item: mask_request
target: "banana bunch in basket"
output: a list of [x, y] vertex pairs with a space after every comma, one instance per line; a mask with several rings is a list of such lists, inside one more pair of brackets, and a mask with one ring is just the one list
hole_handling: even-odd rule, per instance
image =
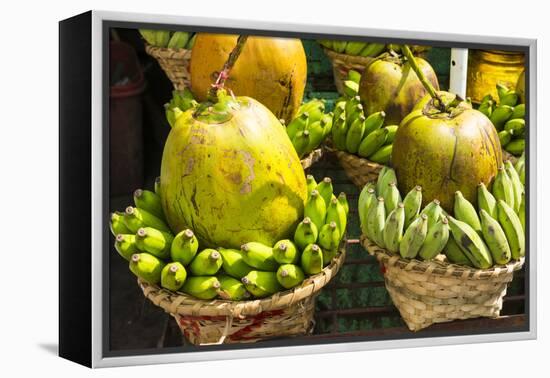
[[403, 198], [397, 186], [397, 180], [393, 169], [384, 166], [376, 183], [368, 183], [359, 194], [358, 206], [361, 228], [364, 235], [380, 247], [407, 259], [430, 260], [443, 253], [449, 262], [484, 269], [508, 263], [512, 259], [516, 260], [525, 255], [525, 192], [518, 170], [520, 166], [515, 167], [508, 161], [499, 170], [493, 182], [491, 191], [482, 183], [478, 185], [477, 200], [477, 209], [458, 190], [455, 194], [455, 201], [452, 215], [447, 213], [436, 198], [422, 209], [422, 188], [418, 186], [414, 188]]
[[139, 32], [148, 44], [156, 47], [176, 49], [185, 49], [189, 50], [193, 47], [197, 33], [178, 31], [173, 32], [165, 30], [139, 29]]
[[378, 43], [372, 43], [357, 41], [326, 40], [320, 40], [319, 43], [323, 46], [338, 53], [357, 56], [370, 57], [375, 57], [386, 51], [386, 45]]
[[519, 103], [519, 95], [515, 90], [510, 89], [503, 85], [497, 83], [498, 102], [489, 94], [484, 97], [479, 106], [478, 110], [487, 116], [491, 121], [497, 130], [502, 147], [508, 152], [515, 156], [519, 156], [525, 151], [525, 131], [526, 127], [525, 116], [525, 104]]
[[332, 113], [325, 113], [325, 101], [321, 99], [313, 99], [300, 106], [294, 119], [291, 120], [286, 128], [287, 133], [292, 143], [300, 158], [310, 153], [319, 147], [324, 140], [331, 132], [333, 115]]
[[350, 70], [348, 74], [348, 80], [344, 81], [344, 97], [339, 99], [336, 103], [333, 113], [332, 140], [333, 144], [336, 149], [358, 155], [377, 163], [386, 165], [390, 163], [393, 141], [399, 125], [388, 125], [384, 127], [385, 115], [383, 111], [377, 112], [366, 116], [358, 93], [359, 87], [360, 75], [357, 71]]
[[134, 193], [134, 206], [128, 206], [124, 212], [111, 213], [110, 229], [115, 238], [114, 246], [119, 255], [129, 262], [130, 271], [145, 281], [172, 291], [180, 291], [200, 299], [210, 300], [218, 297], [229, 300], [245, 300], [253, 297], [260, 298], [300, 285], [308, 276], [319, 273], [336, 256], [345, 231], [349, 208], [346, 196], [343, 192], [337, 198], [333, 194], [331, 178], [325, 178], [318, 185], [312, 176], [308, 176], [307, 181], [310, 194], [305, 205], [305, 218], [296, 228], [293, 239], [280, 240], [272, 247], [253, 241], [243, 244], [240, 249], [220, 248], [201, 248], [193, 230], [186, 229], [174, 234], [166, 222], [159, 195], [160, 179], [156, 180], [154, 191], [138, 189]]

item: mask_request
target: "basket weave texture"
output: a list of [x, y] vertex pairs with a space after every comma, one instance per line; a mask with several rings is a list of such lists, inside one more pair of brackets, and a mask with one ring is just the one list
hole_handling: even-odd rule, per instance
[[386, 288], [406, 324], [411, 331], [417, 331], [436, 323], [480, 317], [498, 317], [502, 308], [502, 300], [506, 293], [508, 283], [512, 281], [514, 271], [521, 269], [524, 263], [524, 258], [513, 261], [505, 265], [497, 266], [487, 269], [477, 269], [448, 263], [441, 254], [439, 259], [428, 261], [421, 261], [413, 259], [403, 259], [399, 256], [379, 247], [362, 235], [361, 242], [370, 255], [374, 255], [383, 267]]
[[349, 179], [360, 189], [364, 187], [369, 182], [377, 180], [379, 173], [384, 166], [353, 154], [337, 150], [331, 150], [336, 156]]
[[375, 57], [369, 57], [355, 56], [338, 53], [332, 50], [323, 47], [325, 53], [332, 63], [334, 80], [337, 90], [341, 94], [343, 94], [343, 83], [347, 78], [349, 70], [352, 69], [362, 74], [368, 65], [376, 59]]
[[191, 56], [191, 50], [166, 48], [157, 47], [146, 44], [145, 47], [145, 51], [151, 56], [155, 58], [174, 86], [175, 89], [182, 90], [185, 88], [190, 86], [191, 77], [189, 67]]
[[201, 300], [186, 294], [167, 290], [138, 279], [139, 284], [146, 298], [172, 315], [175, 319], [183, 334], [192, 344], [199, 345], [231, 343], [249, 343], [276, 337], [287, 337], [304, 335], [312, 331], [314, 323], [313, 318], [315, 306], [315, 298], [319, 292], [337, 273], [344, 262], [345, 256], [345, 243], [342, 243], [339, 252], [328, 265], [319, 273], [307, 278], [301, 285], [289, 290], [277, 293], [267, 298], [244, 301], [212, 300]]
[[309, 168], [315, 163], [320, 160], [323, 155], [323, 148], [317, 148], [311, 152], [301, 160], [301, 164], [304, 170]]

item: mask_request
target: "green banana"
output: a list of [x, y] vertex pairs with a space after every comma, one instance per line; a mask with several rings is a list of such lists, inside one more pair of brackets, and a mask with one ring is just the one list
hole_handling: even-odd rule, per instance
[[405, 220], [405, 207], [403, 203], [399, 203], [397, 207], [390, 212], [385, 222], [385, 226], [383, 231], [383, 235], [384, 243], [386, 249], [393, 253], [398, 253], [401, 240], [403, 236]]
[[519, 174], [520, 180], [523, 185], [525, 185], [525, 165], [523, 165], [519, 171], [518, 174]]
[[136, 233], [139, 228], [146, 227], [151, 227], [156, 229], [162, 231], [170, 233], [171, 231], [168, 225], [162, 220], [150, 213], [145, 210], [132, 207], [133, 206], [128, 206], [125, 211], [125, 214], [123, 219], [126, 226], [131, 233]]
[[305, 217], [302, 222], [299, 223], [296, 229], [294, 236], [294, 241], [296, 245], [300, 250], [304, 250], [307, 245], [315, 243], [317, 240], [318, 234], [318, 230], [316, 226], [309, 217]]
[[502, 97], [500, 97], [499, 102], [499, 106], [507, 105], [507, 106], [515, 107], [519, 99], [518, 93], [514, 90], [510, 90]]
[[526, 128], [525, 120], [523, 119], [511, 119], [506, 122], [504, 126], [504, 130], [508, 131], [511, 135], [516, 136], [523, 136], [525, 132], [525, 126]]
[[406, 230], [399, 245], [399, 252], [402, 258], [414, 259], [417, 255], [421, 248], [426, 238], [428, 229], [428, 217], [426, 214], [422, 214], [414, 220]]
[[279, 283], [277, 279], [277, 272], [251, 271], [250, 273], [241, 279], [241, 281], [245, 286], [247, 290], [254, 296], [258, 298], [261, 298], [269, 296], [283, 290], [283, 287]]
[[323, 131], [323, 136], [322, 134], [323, 139], [327, 137], [331, 132], [332, 131], [333, 113], [327, 113], [322, 117], [320, 121], [320, 125]]
[[485, 210], [491, 217], [496, 219], [497, 215], [496, 200], [494, 196], [489, 192], [484, 183], [480, 183], [478, 186], [477, 195], [477, 205], [480, 210]]
[[325, 100], [316, 98], [314, 98], [300, 105], [297, 112], [297, 116], [303, 113], [308, 112], [310, 119], [319, 120], [321, 116], [324, 112], [325, 106]]
[[161, 260], [154, 256], [147, 253], [137, 253], [132, 255], [129, 264], [129, 269], [133, 274], [151, 284], [159, 284], [161, 277], [161, 272], [164, 266], [164, 264]]
[[347, 225], [347, 215], [344, 208], [340, 203], [337, 198], [332, 198], [326, 212], [326, 217], [324, 223], [317, 229], [320, 231], [325, 223], [335, 222], [341, 234], [345, 233]]
[[496, 219], [492, 218], [483, 208], [480, 213], [483, 237], [492, 255], [492, 257], [495, 263], [503, 265], [509, 262], [511, 258], [511, 251], [504, 231]]
[[403, 201], [404, 206], [405, 210], [405, 228], [408, 228], [412, 222], [419, 214], [421, 209], [422, 201], [422, 190], [421, 186], [417, 186], [411, 190], [405, 197]]
[[340, 203], [344, 209], [347, 216], [349, 213], [349, 205], [346, 194], [344, 192], [340, 192], [337, 198]]
[[443, 210], [440, 205], [440, 201], [436, 199], [435, 199], [423, 208], [419, 215], [426, 214], [428, 218], [428, 228], [438, 220], [443, 213]]
[[[368, 136], [368, 135], [382, 127], [384, 123], [386, 115], [384, 111], [379, 111], [381, 112], [376, 112], [371, 114], [366, 118], [365, 123], [364, 137]], [[388, 132], [389, 134], [389, 129]]]
[[509, 160], [504, 163], [505, 169], [511, 181], [514, 195], [514, 210], [518, 214], [521, 203], [522, 198], [522, 194], [524, 191], [524, 187], [520, 179], [519, 175], [512, 164]]
[[130, 234], [132, 233], [125, 224], [124, 219], [124, 213], [118, 212], [112, 212], [110, 218], [111, 218], [110, 225], [110, 230], [112, 234], [116, 237], [119, 234]]
[[170, 39], [170, 31], [164, 30], [155, 30], [155, 46], [160, 47], [167, 47], [168, 44]]
[[506, 171], [504, 167], [499, 167], [498, 171], [493, 183], [492, 192], [496, 200], [504, 200], [511, 208], [515, 209], [515, 203], [514, 205], [515, 198], [513, 186], [512, 182]]
[[363, 137], [365, 126], [365, 116], [361, 115], [355, 119], [351, 125], [346, 136], [346, 148], [348, 152], [353, 153], [357, 153], [360, 144]]
[[319, 146], [322, 141], [324, 137], [325, 133], [324, 127], [321, 125], [321, 121], [315, 121], [308, 124], [309, 139], [308, 137], [309, 143], [305, 149], [307, 153], [312, 151]]
[[348, 133], [350, 132], [351, 126], [355, 121], [361, 117], [364, 117], [364, 110], [362, 104], [357, 104], [348, 112], [347, 110], [346, 113], [346, 120]]
[[519, 175], [521, 170], [521, 169], [525, 164], [525, 152], [523, 152], [519, 158], [517, 160], [514, 166]]
[[397, 131], [399, 126], [397, 125], [388, 125], [390, 126], [385, 126], [385, 127], [388, 131], [387, 137], [385, 143], [387, 145], [392, 144], [395, 138], [395, 135]]
[[364, 49], [367, 44], [366, 42], [354, 41], [348, 41], [344, 52], [348, 55], [359, 55], [360, 51]]
[[455, 192], [454, 207], [454, 214], [455, 218], [470, 225], [476, 232], [481, 233], [481, 224], [475, 208], [462, 194], [459, 190]]
[[338, 250], [339, 245], [341, 238], [341, 233], [335, 221], [331, 221], [331, 222], [324, 225], [319, 232], [318, 241], [319, 246], [322, 248], [323, 254], [323, 260], [325, 265], [328, 265], [336, 254]]
[[424, 242], [418, 254], [423, 260], [430, 260], [434, 258], [443, 251], [448, 242], [449, 236], [449, 230], [448, 219], [443, 215], [441, 218], [430, 227], [428, 229], [426, 237]]
[[507, 86], [500, 83], [497, 83], [496, 86], [497, 92], [499, 99], [499, 101], [503, 101], [502, 100], [507, 94], [510, 91], [508, 87]]
[[388, 165], [390, 163], [393, 147], [393, 145], [384, 145], [376, 151], [376, 152], [369, 156], [369, 160], [376, 163], [384, 165]]
[[519, 156], [521, 154], [525, 151], [525, 139], [516, 139], [514, 140], [513, 140], [505, 146], [505, 150], [515, 156]]
[[523, 230], [526, 231], [525, 222], [525, 194], [523, 191], [521, 198], [520, 206], [518, 214], [519, 219]]
[[368, 158], [378, 151], [384, 144], [386, 140], [388, 133], [388, 129], [383, 128], [374, 131], [366, 136], [361, 142], [358, 151], [358, 155], [362, 157]]
[[366, 57], [373, 57], [377, 56], [385, 50], [386, 46], [385, 44], [373, 43], [369, 43], [360, 53], [361, 56]]
[[373, 203], [369, 211], [367, 218], [367, 228], [369, 232], [369, 238], [379, 246], [383, 248], [385, 247], [384, 242], [383, 232], [385, 225], [385, 221], [386, 217], [384, 201], [383, 197], [378, 197], [377, 201]]
[[333, 50], [333, 41], [329, 40], [318, 40], [318, 43], [323, 46], [329, 49]]
[[324, 200], [325, 206], [329, 206], [330, 202], [333, 192], [333, 188], [332, 181], [329, 177], [325, 177], [315, 188], [323, 200]]
[[189, 270], [192, 275], [197, 276], [204, 276], [215, 275], [219, 271], [222, 266], [223, 262], [220, 252], [214, 249], [204, 249], [198, 253], [189, 265]]
[[345, 103], [345, 115], [347, 122], [347, 124], [350, 124], [354, 111], [354, 109], [356, 109], [358, 105], [361, 105], [361, 101], [360, 96], [356, 95], [356, 96], [349, 98]]
[[281, 240], [276, 243], [273, 248], [273, 257], [278, 264], [292, 264], [297, 262], [299, 258], [299, 253], [295, 245], [291, 240], [285, 239], [286, 240]]
[[287, 125], [286, 130], [287, 134], [291, 140], [293, 140], [297, 133], [301, 131], [302, 133], [305, 129], [306, 130], [309, 120], [309, 113], [305, 112], [296, 117]]
[[318, 245], [314, 244], [309, 244], [303, 251], [301, 257], [301, 265], [302, 269], [305, 273], [309, 275], [313, 275], [318, 273], [322, 271], [323, 267], [323, 253], [321, 249]]
[[350, 69], [347, 74], [347, 79], [357, 83], [358, 84], [360, 83], [361, 77], [361, 73], [355, 70], [351, 69]]
[[155, 30], [147, 29], [139, 29], [139, 32], [143, 38], [144, 38], [147, 43], [153, 46], [155, 46], [156, 42], [156, 37]]
[[444, 252], [448, 259], [451, 263], [464, 265], [469, 266], [473, 266], [470, 260], [466, 256], [454, 239], [453, 235], [450, 235], [446, 246]]
[[292, 140], [292, 143], [299, 157], [302, 158], [305, 154], [309, 152], [308, 147], [310, 143], [310, 134], [309, 130], [303, 130], [305, 131], [300, 131], [296, 133], [296, 134]]
[[218, 295], [221, 285], [217, 277], [213, 276], [192, 276], [187, 278], [183, 286], [181, 287], [180, 291], [195, 297], [199, 299], [208, 300], [214, 299]]
[[346, 97], [351, 98], [355, 96], [357, 96], [359, 89], [359, 85], [357, 82], [350, 80], [345, 80], [343, 83], [343, 92]]
[[505, 105], [501, 106], [499, 106], [494, 110], [489, 118], [497, 130], [498, 131], [502, 130], [503, 127], [506, 122], [512, 116], [513, 112], [513, 108], [509, 106]]
[[525, 235], [520, 219], [511, 206], [510, 206], [505, 202], [500, 199], [497, 203], [498, 213], [498, 220], [504, 231], [510, 247], [512, 258], [517, 259], [525, 255]]
[[161, 272], [161, 285], [162, 287], [172, 291], [178, 291], [183, 285], [187, 277], [187, 273], [183, 265], [178, 262], [173, 262], [164, 266]]
[[509, 130], [503, 130], [498, 132], [498, 136], [502, 147], [506, 146], [511, 140], [512, 136], [512, 135]]
[[346, 41], [334, 40], [332, 45], [335, 52], [339, 53], [343, 53], [345, 50], [347, 43]]
[[241, 246], [241, 249], [245, 263], [254, 268], [264, 271], [276, 271], [278, 266], [277, 262], [274, 257], [273, 248], [270, 247], [258, 242], [249, 242]]
[[315, 180], [314, 176], [313, 176], [309, 174], [307, 175], [306, 176], [306, 182], [308, 197], [311, 192], [311, 191], [315, 190], [318, 184], [317, 183]]
[[493, 262], [491, 254], [480, 235], [470, 226], [466, 223], [448, 216], [450, 229], [455, 240], [462, 251], [474, 266], [474, 267], [482, 269], [489, 269], [493, 264]]
[[494, 103], [492, 100], [487, 100], [489, 101], [483, 102], [481, 103], [478, 109], [478, 111], [482, 112], [483, 114], [489, 118], [491, 117]]
[[189, 40], [186, 46], [184, 47], [188, 50], [191, 50], [193, 47], [195, 43], [197, 35], [197, 33], [196, 33], [192, 35], [192, 36]]
[[140, 250], [151, 254], [162, 259], [167, 259], [170, 255], [171, 244], [174, 238], [170, 233], [163, 232], [150, 227], [144, 227], [137, 230], [135, 241], [136, 245]]
[[338, 117], [334, 123], [333, 121], [332, 134], [332, 140], [336, 149], [343, 151], [346, 149], [346, 143], [347, 125], [346, 121], [345, 114], [341, 114], [339, 118]]
[[160, 176], [157, 176], [154, 183], [154, 192], [158, 195], [160, 195], [160, 185], [161, 181], [160, 180]]
[[396, 182], [390, 182], [387, 187], [382, 194], [384, 198], [385, 209], [387, 214], [393, 211], [402, 200], [399, 190], [397, 187]]
[[235, 278], [240, 279], [248, 274], [253, 268], [248, 265], [245, 261], [242, 252], [239, 250], [233, 249], [217, 248], [222, 257], [222, 267], [225, 273]]
[[389, 167], [385, 166], [380, 170], [376, 183], [376, 192], [378, 196], [384, 196], [384, 190], [386, 190], [391, 182], [397, 182], [395, 170]]
[[304, 211], [304, 216], [310, 218], [311, 220], [316, 226], [318, 230], [324, 225], [326, 216], [327, 209], [325, 203], [325, 202], [317, 190], [313, 190], [310, 194], [309, 198], [306, 201]]
[[300, 284], [305, 279], [305, 275], [303, 271], [299, 266], [292, 264], [286, 264], [280, 266], [277, 271], [276, 276], [278, 281], [281, 286], [287, 289], [290, 289]]
[[170, 252], [171, 259], [174, 261], [179, 262], [186, 267], [193, 260], [198, 250], [199, 245], [197, 239], [192, 230], [186, 229], [178, 233], [174, 238], [171, 245]]
[[525, 117], [526, 109], [525, 104], [519, 104], [515, 106], [512, 114], [510, 118], [513, 119], [522, 119]]
[[360, 194], [358, 201], [358, 210], [361, 227], [366, 227], [367, 223], [367, 219], [368, 211], [370, 207], [371, 203], [377, 201], [376, 193], [373, 187], [368, 184], [363, 188]]
[[345, 115], [346, 102], [344, 101], [340, 101], [334, 105], [333, 116], [333, 124], [336, 119], [337, 119], [342, 115], [346, 116]]
[[246, 288], [242, 282], [228, 275], [221, 274], [217, 276], [220, 286], [218, 293], [221, 298], [228, 300], [239, 301], [244, 300], [250, 298], [251, 294], [246, 290]]
[[164, 214], [161, 203], [160, 196], [152, 191], [146, 190], [138, 189], [133, 192], [134, 203], [136, 207], [147, 211], [160, 219], [164, 219]]
[[181, 49], [185, 47], [189, 39], [190, 34], [187, 32], [177, 31], [172, 34], [172, 35], [167, 45], [168, 48], [179, 49]]
[[114, 245], [115, 249], [125, 260], [130, 261], [132, 255], [140, 252], [136, 245], [135, 239], [135, 235], [127, 234], [118, 234], [116, 236]]

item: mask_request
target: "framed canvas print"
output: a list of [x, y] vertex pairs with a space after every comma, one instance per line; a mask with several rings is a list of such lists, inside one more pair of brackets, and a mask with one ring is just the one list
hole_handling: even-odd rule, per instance
[[98, 367], [527, 339], [536, 338], [536, 107], [536, 40], [509, 38], [353, 28], [91, 11], [60, 22], [60, 356], [94, 368]]

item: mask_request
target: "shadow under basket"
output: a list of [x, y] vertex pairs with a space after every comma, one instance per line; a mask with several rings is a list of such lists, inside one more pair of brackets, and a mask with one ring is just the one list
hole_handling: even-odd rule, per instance
[[177, 49], [157, 47], [145, 43], [145, 51], [151, 56], [155, 58], [169, 79], [177, 90], [182, 90], [187, 87], [190, 87], [191, 77], [189, 67], [191, 56], [191, 50], [183, 49]]
[[337, 273], [344, 262], [345, 256], [345, 243], [342, 243], [339, 252], [328, 265], [319, 273], [305, 279], [302, 284], [292, 289], [280, 292], [266, 298], [243, 301], [215, 300], [201, 300], [186, 294], [167, 290], [138, 279], [139, 284], [146, 298], [173, 316], [186, 339], [194, 345], [205, 345], [255, 342], [272, 338], [302, 336], [312, 332], [314, 324], [315, 299], [319, 292]]
[[514, 272], [521, 269], [524, 263], [524, 258], [512, 261], [505, 265], [495, 266], [488, 269], [479, 269], [448, 263], [441, 254], [437, 259], [430, 261], [421, 261], [414, 259], [405, 259], [380, 247], [362, 235], [361, 243], [368, 253], [375, 256], [383, 267], [385, 284], [387, 290], [406, 324], [411, 331], [417, 331], [436, 323], [448, 322], [453, 320], [483, 317], [495, 318], [499, 316], [508, 283], [512, 281]]
[[340, 164], [348, 177], [360, 190], [369, 182], [376, 181], [380, 172], [384, 166], [353, 154], [342, 151], [332, 149], [330, 151], [334, 153], [338, 159]]

